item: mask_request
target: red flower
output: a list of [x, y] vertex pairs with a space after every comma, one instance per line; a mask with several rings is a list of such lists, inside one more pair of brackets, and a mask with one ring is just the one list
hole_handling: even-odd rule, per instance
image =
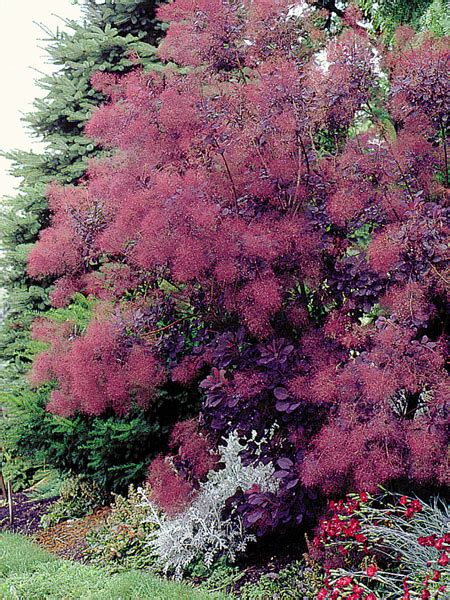
[[368, 496], [366, 492], [363, 492], [360, 494], [360, 498], [361, 502], [366, 503], [368, 502]]
[[441, 566], [447, 566], [449, 561], [448, 556], [446, 552], [444, 552], [441, 556], [438, 561], [438, 564]]
[[337, 588], [343, 588], [349, 586], [352, 582], [352, 577], [348, 576], [345, 576], [336, 581], [335, 586]]
[[446, 538], [448, 536], [446, 536], [439, 538], [434, 544], [435, 548], [439, 550], [444, 550], [444, 546], [448, 545], [448, 541], [447, 543]]
[[352, 514], [354, 511], [355, 510], [359, 508], [359, 502], [356, 500], [349, 500], [346, 505], [345, 508], [345, 513], [348, 515]]
[[403, 588], [405, 593], [401, 600], [410, 600], [410, 594], [407, 583], [408, 579], [406, 576], [403, 581]]
[[374, 564], [372, 564], [368, 566], [366, 570], [366, 574], [371, 578], [375, 576], [378, 570], [377, 566]]
[[422, 546], [428, 547], [432, 547], [436, 544], [435, 539], [436, 536], [434, 534], [429, 536], [423, 537], [419, 537], [418, 539], [418, 543]]
[[377, 600], [376, 596], [374, 595], [376, 594], [371, 593], [367, 595], [366, 595], [364, 599], [365, 600]]
[[435, 569], [432, 578], [433, 581], [439, 581], [441, 576], [441, 575], [440, 571], [436, 570]]
[[322, 588], [319, 592], [317, 598], [317, 600], [326, 600], [327, 596], [328, 593], [326, 588]]
[[422, 592], [421, 596], [422, 600], [428, 600], [430, 598], [430, 594], [428, 590], [424, 589]]
[[401, 505], [406, 506], [408, 503], [408, 497], [406, 496], [402, 496], [399, 501]]
[[[423, 510], [422, 505], [419, 500], [416, 499], [411, 501], [410, 505], [408, 506], [405, 514], [406, 518], [411, 518], [415, 513], [420, 512]], [[404, 495], [400, 500], [401, 504], [403, 499], [403, 498], [407, 498]], [[407, 502], [403, 502], [404, 505], [407, 505]]]

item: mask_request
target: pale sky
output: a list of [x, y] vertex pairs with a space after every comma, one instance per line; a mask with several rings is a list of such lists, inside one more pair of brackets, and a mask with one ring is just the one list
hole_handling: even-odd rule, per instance
[[[21, 120], [22, 114], [30, 111], [33, 99], [44, 94], [35, 84], [35, 79], [40, 76], [34, 69], [48, 73], [53, 69], [48, 63], [43, 48], [45, 44], [42, 39], [45, 35], [35, 22], [43, 23], [53, 31], [64, 28], [63, 22], [56, 15], [64, 18], [79, 19], [81, 12], [79, 6], [71, 4], [70, 0], [0, 0], [0, 71], [2, 75], [2, 81], [0, 97], [0, 150], [20, 149], [29, 150], [33, 148], [39, 151], [39, 146], [34, 139], [30, 137], [24, 124]], [[18, 181], [7, 173], [9, 162], [0, 157], [0, 198], [13, 193]]]

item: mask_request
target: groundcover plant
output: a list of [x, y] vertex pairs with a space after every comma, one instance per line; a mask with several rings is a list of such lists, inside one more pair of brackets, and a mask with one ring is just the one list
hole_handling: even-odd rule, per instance
[[48, 190], [52, 221], [28, 256], [29, 275], [58, 278], [52, 296], [55, 306], [63, 306], [76, 291], [97, 298], [91, 322], [81, 335], [70, 324], [36, 320], [33, 334], [49, 346], [34, 362], [33, 383], [55, 382], [48, 408], [57, 415], [127, 413], [135, 404], [149, 408], [159, 387], [172, 381], [203, 400], [198, 420], [179, 423], [172, 437], [170, 458], [159, 457], [149, 471], [154, 502], [173, 515], [187, 506], [210, 470], [220, 468], [213, 451], [234, 431], [245, 442], [241, 460], [272, 465], [279, 485], [272, 489], [239, 489], [227, 503], [226, 511], [238, 515], [247, 531], [260, 536], [272, 530], [302, 522], [326, 496], [351, 491], [374, 492], [379, 484], [406, 483], [410, 489], [445, 485], [445, 323], [447, 188], [448, 43], [400, 27], [390, 49], [370, 39], [354, 6], [345, 11], [341, 33], [328, 40], [320, 13], [305, 10], [300, 17], [285, 0], [199, 1], [177, 0], [159, 9], [159, 17], [170, 25], [159, 51], [161, 59], [183, 67], [158, 73], [95, 74], [92, 84], [111, 99], [93, 114], [85, 133], [111, 152], [106, 158], [91, 160], [85, 184], [73, 187], [54, 185]]

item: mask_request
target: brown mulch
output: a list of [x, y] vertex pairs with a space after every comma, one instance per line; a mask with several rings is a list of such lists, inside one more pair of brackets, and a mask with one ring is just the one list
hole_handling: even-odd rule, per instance
[[31, 535], [39, 530], [41, 517], [50, 509], [51, 505], [55, 502], [56, 498], [41, 500], [34, 500], [24, 493], [13, 493], [13, 514], [14, 518], [12, 527], [9, 522], [9, 514], [7, 502], [0, 497], [0, 531], [9, 531], [26, 535]]
[[105, 521], [111, 510], [108, 506], [98, 510], [92, 514], [82, 518], [65, 521], [47, 529], [39, 531], [34, 537], [34, 541], [49, 552], [65, 559], [78, 560], [82, 560], [83, 551], [87, 545], [86, 536], [92, 531], [99, 528]]

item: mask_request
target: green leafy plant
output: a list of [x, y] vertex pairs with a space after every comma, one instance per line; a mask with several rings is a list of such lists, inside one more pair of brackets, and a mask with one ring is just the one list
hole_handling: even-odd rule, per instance
[[273, 572], [262, 575], [258, 581], [254, 583], [247, 583], [239, 589], [239, 597], [243, 600], [277, 600], [300, 599], [304, 600], [316, 598], [314, 585], [314, 568], [305, 566], [304, 562], [296, 560], [278, 572]]
[[153, 524], [145, 521], [148, 509], [142, 502], [142, 498], [137, 492], [134, 486], [130, 486], [127, 497], [116, 495], [106, 522], [101, 528], [90, 533], [88, 537], [88, 546], [85, 552], [85, 556], [91, 563], [104, 566], [114, 572], [132, 569], [149, 569], [154, 563], [155, 559], [147, 545], [147, 539], [157, 527]]
[[192, 563], [186, 572], [187, 578], [195, 581], [202, 580], [200, 587], [211, 592], [222, 592], [230, 594], [235, 587], [237, 583], [241, 580], [245, 573], [242, 569], [235, 565], [230, 564], [229, 560], [223, 556], [217, 560], [208, 568], [202, 560]]
[[433, 1], [421, 18], [420, 23], [421, 29], [428, 31], [439, 37], [448, 36], [450, 33], [450, 14], [448, 8], [448, 3], [443, 0], [433, 0]]
[[409, 0], [406, 2], [403, 0], [358, 0], [359, 7], [363, 10], [364, 14], [370, 21], [375, 31], [381, 32], [389, 42], [390, 41], [396, 28], [400, 25], [407, 24], [418, 29], [420, 28], [422, 16], [428, 12], [432, 0]]
[[53, 498], [60, 495], [61, 487], [64, 480], [60, 473], [56, 469], [50, 468], [46, 468], [45, 466], [40, 469], [37, 469], [34, 475], [32, 485], [27, 488], [26, 492], [28, 496], [35, 500], [39, 500]]
[[49, 386], [43, 386], [33, 393], [24, 386], [9, 395], [3, 395], [2, 402], [7, 408], [7, 415], [0, 418], [0, 458], [4, 469], [13, 480], [16, 491], [32, 486], [36, 481], [35, 474], [41, 469], [51, 466], [64, 476], [76, 473], [83, 473], [108, 490], [117, 493], [125, 493], [130, 483], [138, 483], [144, 480], [149, 462], [153, 456], [163, 449], [174, 420], [180, 415], [189, 415], [192, 411], [192, 401], [187, 393], [174, 390], [160, 390], [154, 400], [152, 408], [159, 413], [157, 419], [152, 412], [136, 407], [126, 415], [120, 416], [112, 414], [95, 417], [87, 415], [77, 415], [70, 419], [53, 415], [46, 410]]
[[14, 492], [19, 492], [25, 489], [32, 482], [33, 478], [32, 474], [34, 471], [36, 466], [30, 459], [19, 457], [10, 457], [7, 453], [2, 452], [1, 470], [6, 481], [11, 481], [12, 488]]
[[105, 505], [108, 499], [106, 492], [95, 482], [83, 476], [74, 476], [67, 479], [61, 484], [60, 497], [51, 507], [49, 511], [41, 519], [41, 523], [44, 528], [50, 527], [65, 519], [74, 518], [79, 518], [91, 513], [98, 508]]

